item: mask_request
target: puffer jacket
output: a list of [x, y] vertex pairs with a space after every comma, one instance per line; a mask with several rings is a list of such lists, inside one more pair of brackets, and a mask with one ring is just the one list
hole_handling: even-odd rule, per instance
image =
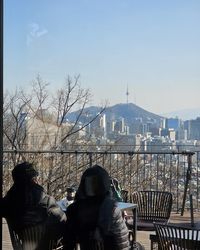
[[[91, 237], [98, 227], [104, 246], [104, 250], [129, 250], [128, 230], [122, 216], [121, 210], [117, 207], [117, 203], [111, 198], [109, 191], [110, 187], [110, 183], [109, 176], [100, 166], [95, 166], [87, 170], [86, 170], [82, 177], [75, 202], [68, 207], [66, 212], [67, 218], [66, 228], [64, 236], [64, 250], [70, 250], [74, 249], [76, 241], [80, 243], [81, 250], [89, 250], [88, 244], [90, 243]], [[89, 176], [95, 176], [95, 189], [99, 195], [89, 196], [87, 194], [85, 186], [84, 187], [85, 179]], [[100, 187], [97, 188], [96, 184], [98, 183], [96, 176], [98, 175]], [[102, 193], [99, 191], [102, 190]]]
[[128, 231], [124, 219], [123, 219], [121, 210], [116, 206], [116, 202], [111, 199], [107, 196], [102, 203], [100, 207], [99, 213], [98, 216], [98, 220], [97, 224], [105, 238], [105, 249], [110, 249], [125, 250], [129, 249]]
[[7, 218], [10, 222], [11, 220], [13, 225], [17, 230], [26, 226], [32, 226], [43, 222], [51, 226], [57, 225], [63, 227], [66, 220], [66, 215], [59, 207], [56, 203], [55, 199], [45, 193], [43, 188], [39, 185], [35, 183], [31, 183], [31, 184], [25, 187], [20, 185], [16, 185], [14, 184], [8, 192], [6, 196], [1, 200], [0, 208], [1, 216]]
[[67, 215], [67, 220], [65, 234], [65, 250], [70, 250], [74, 249], [76, 241], [81, 243], [81, 250], [85, 250], [89, 249], [87, 246], [89, 242], [91, 237], [91, 233], [95, 231], [97, 227], [100, 231], [104, 244], [104, 250], [125, 250], [129, 249], [128, 232], [127, 228], [124, 221], [122, 217], [121, 210], [117, 207], [115, 202], [108, 197], [102, 202], [102, 203], [96, 199], [88, 199], [75, 202], [69, 206], [66, 213]]

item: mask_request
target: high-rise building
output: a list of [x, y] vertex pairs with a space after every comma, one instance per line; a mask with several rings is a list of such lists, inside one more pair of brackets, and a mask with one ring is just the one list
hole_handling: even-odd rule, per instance
[[106, 118], [106, 114], [103, 114], [100, 119], [100, 126], [103, 130], [103, 137], [106, 138], [107, 138], [107, 133]]
[[188, 131], [189, 133], [189, 139], [196, 140], [200, 140], [200, 117], [198, 117], [198, 118], [194, 120], [190, 120], [189, 123], [189, 127], [188, 125], [189, 131]]
[[167, 118], [166, 121], [166, 128], [169, 129], [174, 129], [175, 131], [179, 129], [180, 125], [180, 119], [178, 118]]

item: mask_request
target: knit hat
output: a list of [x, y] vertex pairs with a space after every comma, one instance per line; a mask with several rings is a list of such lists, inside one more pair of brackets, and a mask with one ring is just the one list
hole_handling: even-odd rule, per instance
[[12, 171], [12, 173], [13, 181], [16, 183], [24, 182], [23, 183], [31, 181], [32, 178], [38, 176], [38, 173], [33, 166], [33, 164], [28, 162], [24, 162], [15, 166], [15, 167]]

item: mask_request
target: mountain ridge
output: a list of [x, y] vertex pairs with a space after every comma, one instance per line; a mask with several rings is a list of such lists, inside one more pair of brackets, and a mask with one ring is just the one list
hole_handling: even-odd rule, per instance
[[[178, 117], [179, 119], [186, 120], [190, 120], [195, 119], [200, 116], [200, 108], [186, 109], [179, 110], [161, 114], [156, 114], [152, 112], [148, 111], [137, 105], [133, 103], [119, 103], [111, 106], [106, 107], [104, 113], [112, 119], [117, 119], [121, 117], [125, 118], [125, 121], [131, 121], [137, 118], [141, 118], [145, 121], [152, 119], [159, 120], [163, 118], [174, 118]], [[84, 109], [83, 117], [88, 116], [94, 116], [99, 112], [101, 111], [101, 107], [93, 105], [88, 107]], [[66, 118], [70, 120], [72, 122], [76, 120], [77, 114], [80, 112], [78, 111], [79, 110], [69, 113]]]
[[[107, 119], [113, 120], [117, 120], [121, 117], [123, 117], [126, 123], [128, 124], [134, 121], [139, 118], [143, 120], [143, 122], [156, 121], [156, 123], [160, 123], [160, 120], [164, 117], [148, 111], [132, 103], [120, 103], [112, 106], [106, 107], [105, 111], [102, 113], [106, 114]], [[81, 121], [86, 119], [86, 117], [95, 116], [99, 111], [100, 113], [101, 108], [97, 106], [92, 106], [85, 108], [85, 109], [80, 120]], [[78, 115], [80, 111], [74, 111], [67, 115], [67, 117], [66, 117], [69, 121], [74, 122]]]

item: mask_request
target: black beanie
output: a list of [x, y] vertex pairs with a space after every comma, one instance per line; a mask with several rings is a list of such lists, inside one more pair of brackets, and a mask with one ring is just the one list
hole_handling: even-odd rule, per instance
[[12, 170], [12, 174], [13, 180], [15, 183], [23, 182], [28, 182], [34, 177], [38, 176], [38, 173], [33, 166], [33, 164], [28, 162], [24, 162], [14, 166], [16, 167]]

